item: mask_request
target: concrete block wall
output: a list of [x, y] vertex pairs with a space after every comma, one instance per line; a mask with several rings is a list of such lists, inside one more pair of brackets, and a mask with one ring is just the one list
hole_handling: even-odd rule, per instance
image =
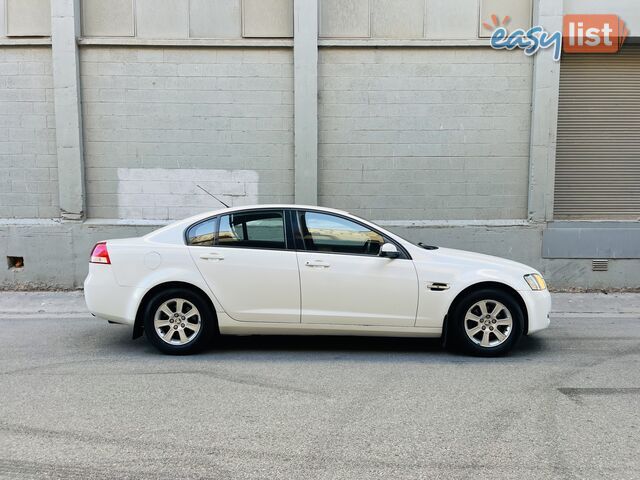
[[3, 260], [5, 255], [20, 256], [24, 258], [24, 268], [7, 268], [3, 265], [0, 269], [0, 289], [64, 289], [81, 287], [88, 272], [88, 259], [92, 248], [96, 242], [111, 238], [121, 238], [145, 235], [156, 227], [70, 222], [44, 220], [39, 222], [30, 222], [0, 223], [0, 254]]
[[59, 216], [55, 127], [54, 120], [51, 50], [48, 46], [34, 47], [13, 46], [8, 48], [0, 48], [0, 169], [2, 173], [0, 180], [0, 218], [51, 218]]
[[[117, 218], [174, 219], [219, 205], [196, 187], [198, 183], [231, 204], [292, 202], [293, 196], [293, 76], [291, 49], [86, 47], [80, 50], [88, 216], [92, 218]], [[158, 190], [158, 182], [175, 180], [182, 179], [181, 189]], [[149, 176], [137, 175], [136, 169], [149, 169]], [[147, 203], [131, 200], [138, 193]]]
[[527, 214], [528, 171], [532, 69], [531, 59], [518, 52], [503, 52], [476, 48], [382, 49], [324, 48], [320, 50], [319, 79], [319, 203], [324, 205], [348, 210], [372, 219], [387, 220], [525, 219]]

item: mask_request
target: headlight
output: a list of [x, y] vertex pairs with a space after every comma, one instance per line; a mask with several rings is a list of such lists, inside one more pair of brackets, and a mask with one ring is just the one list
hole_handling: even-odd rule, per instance
[[547, 288], [546, 283], [542, 276], [537, 273], [529, 274], [524, 276], [525, 281], [526, 281], [532, 290], [544, 290]]

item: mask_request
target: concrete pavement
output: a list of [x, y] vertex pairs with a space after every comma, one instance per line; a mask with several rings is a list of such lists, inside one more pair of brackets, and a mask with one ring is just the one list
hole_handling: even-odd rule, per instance
[[84, 299], [82, 291], [72, 291], [50, 292], [46, 291], [38, 292], [16, 291], [0, 291], [0, 315], [5, 316], [28, 317], [84, 317], [89, 315]]
[[638, 440], [640, 426], [640, 295], [555, 294], [551, 329], [522, 341], [512, 356], [495, 359], [466, 358], [443, 351], [437, 341], [373, 338], [270, 337], [226, 338], [201, 355], [179, 358], [159, 355], [144, 339], [130, 341], [130, 329], [86, 316], [78, 293], [15, 294], [0, 292], [0, 478], [129, 479], [225, 479], [229, 478], [384, 479], [414, 478], [437, 479], [640, 479]]

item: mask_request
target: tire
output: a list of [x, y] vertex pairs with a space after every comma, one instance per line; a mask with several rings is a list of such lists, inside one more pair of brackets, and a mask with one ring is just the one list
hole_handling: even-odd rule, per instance
[[214, 313], [208, 303], [198, 294], [183, 288], [172, 288], [160, 292], [153, 296], [147, 304], [144, 314], [144, 330], [147, 340], [155, 347], [163, 353], [173, 355], [184, 355], [196, 353], [209, 344], [216, 330]]
[[471, 355], [489, 357], [504, 355], [514, 347], [522, 335], [524, 328], [524, 318], [522, 310], [514, 297], [508, 293], [495, 289], [483, 289], [471, 293], [454, 306], [448, 326], [452, 345]]

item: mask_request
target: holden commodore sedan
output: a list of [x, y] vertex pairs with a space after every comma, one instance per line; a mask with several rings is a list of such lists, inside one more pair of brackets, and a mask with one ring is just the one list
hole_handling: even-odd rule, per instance
[[134, 339], [143, 333], [153, 345], [166, 354], [188, 354], [200, 350], [218, 335], [349, 335], [415, 337], [442, 337], [446, 345], [474, 355], [495, 356], [508, 352], [522, 336], [532, 334], [549, 326], [550, 297], [543, 277], [532, 267], [492, 256], [412, 243], [364, 219], [334, 209], [291, 205], [265, 205], [221, 209], [182, 220], [138, 238], [109, 240], [98, 243], [91, 252], [89, 273], [84, 285], [87, 307], [95, 315], [115, 323], [132, 325]]

